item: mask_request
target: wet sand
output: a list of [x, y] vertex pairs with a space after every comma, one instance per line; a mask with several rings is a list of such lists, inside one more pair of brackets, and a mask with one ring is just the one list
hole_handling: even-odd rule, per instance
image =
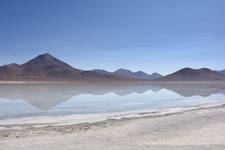
[[122, 149], [120, 150], [128, 149], [141, 150], [139, 149], [164, 150], [184, 149], [187, 150], [225, 150], [225, 107], [223, 107], [194, 110], [181, 113], [155, 117], [127, 118], [116, 120], [109, 120], [92, 123], [71, 124], [63, 125], [47, 124], [7, 125], [0, 126], [0, 149], [3, 150], [40, 150], [48, 150], [52, 149], [59, 150], [63, 149], [70, 150], [115, 150]]

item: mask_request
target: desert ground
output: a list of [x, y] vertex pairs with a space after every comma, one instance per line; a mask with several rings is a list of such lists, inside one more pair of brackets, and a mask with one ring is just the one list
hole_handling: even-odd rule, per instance
[[133, 150], [150, 150], [178, 150], [182, 149], [189, 150], [225, 150], [225, 106], [221, 106], [216, 108], [212, 108], [195, 110], [179, 113], [161, 116], [152, 117], [148, 116], [137, 118], [124, 118], [116, 120], [112, 119], [93, 123], [68, 124], [64, 125], [46, 124], [8, 125], [0, 125], [0, 150], [47, 150], [51, 149], [58, 150], [64, 149], [69, 150], [119, 150], [117, 149], [126, 150], [126, 149]]

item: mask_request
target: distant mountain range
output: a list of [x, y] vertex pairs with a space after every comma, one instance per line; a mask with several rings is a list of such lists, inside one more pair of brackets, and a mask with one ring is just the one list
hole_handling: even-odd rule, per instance
[[[116, 81], [120, 80], [118, 81], [143, 80], [149, 80], [146, 78], [151, 78], [151, 75], [149, 75], [143, 72], [143, 73], [146, 77], [142, 77], [138, 74], [130, 72], [135, 75], [131, 76], [123, 75], [122, 74], [120, 75], [116, 73], [112, 73], [102, 70], [84, 71], [86, 70], [77, 69], [67, 64], [51, 55], [47, 53], [38, 56], [35, 58], [21, 65], [12, 63], [14, 64], [5, 65], [0, 67], [0, 80], [11, 81]], [[154, 76], [156, 76], [155, 73]]]
[[185, 68], [171, 74], [164, 76], [157, 73], [149, 74], [142, 71], [133, 72], [129, 70], [123, 69], [119, 69], [113, 72], [98, 69], [89, 71], [78, 69], [71, 66], [47, 53], [38, 56], [35, 58], [21, 65], [13, 63], [8, 65], [0, 66], [0, 80], [7, 81], [77, 81], [81, 82], [86, 81], [84, 82], [91, 81], [149, 81], [153, 81], [151, 80], [158, 81], [208, 81], [221, 80], [225, 80], [225, 70], [219, 71], [213, 71], [209, 69], [205, 68], [199, 69]]
[[154, 73], [150, 75], [142, 71], [133, 72], [129, 70], [123, 69], [119, 69], [113, 72], [109, 72], [104, 70], [95, 69], [97, 70], [93, 70], [94, 72], [99, 73], [103, 75], [114, 75], [120, 77], [138, 80], [152, 80], [157, 79], [161, 77], [163, 76], [157, 73]]

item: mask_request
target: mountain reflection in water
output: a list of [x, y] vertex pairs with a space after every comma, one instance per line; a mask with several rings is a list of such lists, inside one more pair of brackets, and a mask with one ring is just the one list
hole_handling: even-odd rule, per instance
[[[141, 96], [145, 94], [145, 101], [149, 103], [149, 101], [158, 99], [156, 97], [163, 97], [163, 93], [170, 93], [164, 96], [169, 100], [173, 98], [186, 98], [185, 101], [194, 96], [207, 97], [212, 95], [217, 94], [223, 95], [225, 101], [225, 84], [209, 84], [199, 83], [187, 84], [181, 83], [177, 84], [161, 83], [145, 83], [147, 84], [136, 83], [122, 84], [124, 83], [99, 84], [93, 83], [71, 84], [49, 84], [10, 84], [0, 85], [0, 108], [1, 106], [1, 102], [6, 100], [9, 101], [13, 101], [22, 100], [30, 104], [39, 110], [48, 111], [55, 107], [62, 105], [71, 99], [74, 100], [74, 109], [76, 109], [76, 101], [82, 103], [82, 95], [86, 96], [85, 109], [89, 109], [88, 108], [89, 103], [93, 109], [94, 105], [98, 105], [104, 107], [102, 103], [107, 104], [107, 99], [113, 100], [114, 97], [118, 98], [114, 101], [119, 103], [117, 104], [122, 107], [123, 103], [119, 101], [121, 97], [121, 101], [125, 99], [123, 98], [131, 99], [131, 97], [137, 97], [136, 102], [138, 103], [142, 97]], [[102, 98], [99, 96], [103, 96], [107, 94], [105, 102], [101, 101], [97, 101]], [[94, 96], [98, 99], [93, 102], [86, 99], [92, 99]], [[174, 95], [175, 93], [176, 97], [170, 97], [170, 95]], [[129, 99], [126, 102], [127, 106], [129, 103]], [[154, 93], [159, 93], [159, 95], [154, 95]], [[135, 93], [137, 95], [131, 95]], [[155, 105], [158, 102], [154, 102]], [[135, 100], [131, 101], [134, 103]], [[149, 93], [147, 95], [144, 93]], [[84, 107], [84, 104], [81, 105]], [[66, 109], [66, 107], [63, 108]]]

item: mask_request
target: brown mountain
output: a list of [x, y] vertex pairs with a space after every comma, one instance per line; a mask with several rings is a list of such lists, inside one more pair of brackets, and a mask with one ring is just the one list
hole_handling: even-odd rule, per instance
[[26, 81], [77, 81], [97, 81], [120, 80], [120, 78], [116, 76], [112, 75], [104, 75], [91, 71], [84, 71], [74, 68], [51, 55], [47, 53], [38, 56], [35, 58], [21, 65], [15, 64], [5, 65], [0, 67], [0, 80], [5, 80]]
[[184, 68], [178, 71], [163, 77], [158, 80], [163, 81], [212, 81], [221, 80], [225, 80], [225, 76], [224, 76], [219, 73], [215, 71], [213, 71], [207, 68], [196, 69], [188, 68]]

